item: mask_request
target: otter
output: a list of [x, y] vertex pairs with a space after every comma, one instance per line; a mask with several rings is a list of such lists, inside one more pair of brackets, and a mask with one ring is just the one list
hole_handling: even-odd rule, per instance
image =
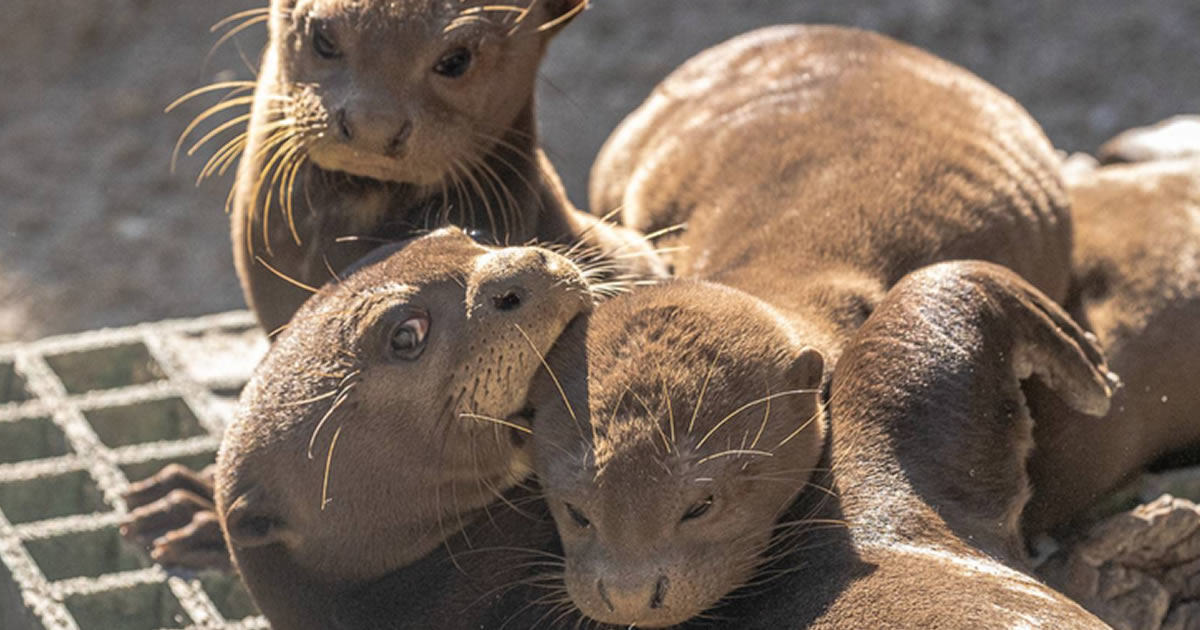
[[[684, 630], [707, 628], [755, 629], [974, 628], [1018, 627], [1097, 630], [1109, 627], [1056, 591], [1029, 576], [1023, 542], [1015, 522], [1031, 492], [1025, 466], [1032, 444], [1033, 420], [1023, 402], [1024, 384], [1039, 379], [1076, 414], [1069, 419], [1095, 431], [1097, 419], [1109, 406], [1110, 377], [1099, 347], [1061, 308], [1010, 271], [986, 262], [939, 263], [912, 273], [895, 286], [847, 346], [834, 372], [825, 404], [831, 413], [814, 421], [829, 422], [810, 488], [785, 510], [775, 526], [770, 558], [757, 579], [701, 618], [674, 626]], [[466, 630], [470, 628], [577, 627], [584, 622], [566, 601], [562, 579], [573, 561], [554, 540], [545, 503], [521, 513], [500, 507], [491, 523], [483, 523], [474, 552], [454, 544], [339, 601], [335, 628]], [[790, 484], [799, 473], [754, 471], [751, 466], [790, 425], [775, 429], [760, 408], [748, 439], [761, 439], [760, 447], [724, 453], [687, 471], [667, 471], [669, 431], [657, 436], [658, 456], [642, 460], [641, 479], [601, 478], [627, 493], [633, 483], [657, 487], [674, 472], [700, 493], [709, 493], [726, 477], [725, 464], [751, 474], [724, 489], [742, 492], [688, 504], [673, 497], [628, 506], [624, 534], [647, 535], [662, 515], [679, 518], [678, 528], [640, 550], [646, 563], [669, 565], [675, 541], [689, 538], [688, 558], [710, 555], [737, 566], [760, 565], [753, 544], [700, 538], [687, 527], [704, 518], [723, 519], [731, 530], [747, 511], [774, 524], [773, 486]], [[695, 583], [667, 574], [652, 587], [668, 605], [672, 591], [696, 589]], [[620, 606], [626, 584], [605, 582], [602, 597]], [[674, 408], [678, 437], [690, 423], [687, 407]], [[713, 376], [708, 396], [720, 397], [720, 376]], [[646, 392], [634, 386], [625, 395], [635, 401]], [[652, 620], [638, 620], [635, 627], [658, 627]]]
[[1200, 425], [1195, 416], [1200, 403], [1193, 378], [1200, 370], [1200, 251], [1200, 157], [1174, 159], [1178, 146], [1173, 143], [1163, 151], [1142, 153], [1149, 161], [1075, 171], [1068, 179], [1076, 221], [1076, 248], [1072, 287], [1066, 305], [1074, 317], [1097, 336], [1115, 372], [1121, 376], [1125, 386], [1117, 391], [1102, 432], [1086, 424], [1062, 420], [1076, 415], [1051, 396], [1038, 395], [1036, 385], [1030, 399], [1038, 418], [1050, 419], [1035, 426], [1036, 450], [1030, 470], [1035, 490], [1025, 521], [1026, 532], [1034, 533], [1072, 525], [1072, 519], [1101, 497], [1162, 456], [1200, 444]]
[[[1109, 627], [1076, 603], [1028, 575], [1023, 540], [1014, 524], [1030, 492], [1025, 460], [1032, 446], [1033, 420], [1025, 404], [1021, 380], [1040, 380], [1068, 407], [1083, 430], [1098, 430], [1096, 417], [1109, 409], [1110, 378], [1099, 347], [1061, 308], [1009, 270], [982, 262], [949, 262], [918, 270], [897, 284], [848, 345], [834, 372], [829, 397], [828, 472], [815, 477], [823, 492], [810, 492], [785, 515], [778, 559], [767, 571], [778, 579], [770, 590], [752, 589], [714, 613], [739, 629], [809, 628], [813, 630], [963, 628], [1027, 628], [1101, 630]], [[749, 562], [749, 558], [729, 557], [728, 562]]]
[[302, 286], [318, 286], [328, 279], [328, 268], [341, 271], [381, 243], [403, 239], [419, 230], [451, 223], [484, 232], [493, 243], [584, 242], [621, 269], [654, 274], [662, 270], [640, 236], [573, 208], [553, 168], [538, 146], [533, 92], [537, 71], [551, 37], [586, 7], [586, 0], [528, 0], [498, 4], [481, 1], [413, 0], [352, 2], [345, 0], [273, 0], [263, 14], [250, 18], [268, 22], [269, 39], [259, 71], [246, 133], [213, 157], [232, 159], [245, 143], [230, 199], [234, 260], [246, 299], [266, 331], [283, 326], [308, 295]]
[[495, 248], [481, 246], [459, 229], [446, 229], [372, 253], [344, 279], [326, 286], [304, 305], [267, 354], [244, 391], [238, 415], [225, 434], [218, 457], [215, 485], [215, 510], [235, 564], [257, 605], [278, 628], [325, 628], [338, 594], [418, 559], [479, 517], [484, 508], [529, 475], [529, 464], [519, 424], [505, 419], [521, 412], [528, 384], [541, 356], [569, 321], [591, 309], [592, 296], [583, 271], [566, 258], [539, 247]]
[[1010, 267], [1056, 301], [1065, 298], [1070, 274], [1071, 224], [1057, 156], [1036, 123], [1013, 100], [961, 68], [883, 36], [839, 26], [781, 26], [745, 34], [700, 54], [668, 77], [616, 131], [594, 166], [593, 204], [620, 204], [623, 223], [642, 231], [684, 221], [687, 229], [670, 237], [677, 253], [670, 260], [680, 278], [606, 302], [592, 316], [568, 326], [532, 389], [535, 465], [566, 550], [566, 589], [585, 616], [608, 624], [664, 628], [700, 615], [755, 575], [781, 514], [812, 479], [824, 439], [821, 394], [845, 345], [899, 278], [922, 266], [955, 259], [980, 259]]

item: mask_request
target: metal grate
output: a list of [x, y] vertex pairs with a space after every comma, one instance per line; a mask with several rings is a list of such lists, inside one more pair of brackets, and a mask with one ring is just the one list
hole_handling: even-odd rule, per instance
[[192, 320], [173, 321], [52, 338], [28, 344], [0, 345], [0, 629], [9, 630], [153, 630], [172, 628], [237, 629], [268, 628], [235, 576], [213, 574], [177, 575], [153, 564], [147, 553], [122, 539], [117, 528], [127, 508], [121, 496], [129, 483], [147, 477], [173, 461], [198, 468], [214, 461], [222, 431], [230, 420], [239, 392], [268, 345], [248, 312], [235, 312]]

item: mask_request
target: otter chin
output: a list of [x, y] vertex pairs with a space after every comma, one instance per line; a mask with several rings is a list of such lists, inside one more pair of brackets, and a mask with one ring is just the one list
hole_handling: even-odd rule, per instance
[[[823, 362], [819, 353], [801, 345], [771, 306], [749, 295], [701, 282], [677, 281], [615, 299], [568, 327], [547, 358], [549, 368], [532, 385], [535, 464], [566, 551], [565, 586], [573, 602], [587, 617], [610, 624], [661, 628], [686, 621], [713, 607], [735, 586], [751, 581], [779, 527], [776, 519], [804, 487], [820, 455], [824, 432], [818, 417]], [[566, 400], [584, 403], [568, 408]]]

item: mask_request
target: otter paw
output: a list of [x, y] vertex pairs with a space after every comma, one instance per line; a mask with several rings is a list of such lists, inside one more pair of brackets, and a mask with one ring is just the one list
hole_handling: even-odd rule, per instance
[[153, 476], [130, 485], [123, 496], [131, 510], [144, 506], [164, 498], [172, 491], [178, 489], [185, 490], [212, 502], [215, 471], [215, 465], [211, 465], [198, 472], [181, 465], [173, 463], [166, 466]]
[[232, 564], [215, 511], [202, 511], [196, 513], [186, 526], [169, 531], [164, 535], [153, 541], [150, 554], [154, 560], [162, 565], [196, 570], [213, 569], [228, 571], [232, 569]]
[[1039, 569], [1039, 574], [1051, 585], [1076, 600], [1118, 630], [1183, 630], [1200, 627], [1200, 507], [1186, 500], [1164, 495], [1157, 500], [1110, 518], [1092, 529], [1082, 541], [1055, 556]]

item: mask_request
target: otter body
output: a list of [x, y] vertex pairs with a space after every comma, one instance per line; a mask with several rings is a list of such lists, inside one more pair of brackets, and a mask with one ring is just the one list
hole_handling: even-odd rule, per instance
[[809, 483], [825, 440], [821, 394], [846, 343], [897, 280], [915, 269], [941, 261], [974, 258], [1009, 266], [1055, 299], [1065, 298], [1070, 272], [1071, 227], [1057, 157], [1039, 128], [1017, 104], [967, 71], [879, 35], [837, 27], [785, 26], [750, 33], [702, 53], [670, 76], [616, 132], [594, 167], [593, 207], [621, 204], [624, 224], [647, 231], [686, 221], [671, 262], [681, 279], [614, 299], [565, 331], [532, 389], [536, 466], [566, 549], [565, 589], [586, 616], [609, 624], [664, 628], [698, 616], [753, 579], [771, 544], [778, 517]]
[[1031, 377], [1041, 380], [1073, 411], [1081, 430], [1096, 430], [1097, 419], [1109, 406], [1109, 377], [1099, 348], [1059, 307], [1009, 270], [978, 262], [953, 262], [928, 267], [903, 278], [852, 340], [835, 369], [830, 399], [829, 472], [816, 478], [828, 493], [809, 493], [784, 516], [797, 521], [789, 528], [803, 534], [786, 539], [777, 560], [766, 568], [779, 579], [769, 590], [749, 590], [717, 613], [739, 621], [731, 627], [837, 630], [888, 628], [899, 630], [1020, 628], [1101, 630], [1109, 627], [1077, 604], [1018, 569], [1026, 568], [1024, 544], [1015, 523], [1030, 494], [1025, 462], [1032, 446], [1033, 420], [1024, 404], [1021, 381]]
[[621, 254], [622, 268], [651, 272], [659, 269], [640, 236], [579, 212], [570, 204], [553, 169], [538, 147], [534, 114], [534, 86], [539, 65], [551, 35], [586, 5], [580, 0], [530, 0], [501, 6], [480, 2], [415, 1], [272, 0], [269, 16], [269, 41], [258, 76], [245, 148], [231, 200], [234, 259], [246, 298], [266, 331], [283, 326], [304, 300], [307, 293], [280, 275], [316, 288], [381, 243], [404, 239], [419, 231], [451, 223], [484, 232], [496, 244], [520, 243], [535, 239], [571, 243], [582, 240], [602, 254]]
[[1123, 386], [1115, 394], [1111, 413], [1097, 426], [1070, 420], [1075, 415], [1052, 398], [1033, 391], [1030, 399], [1037, 415], [1036, 448], [1030, 464], [1035, 491], [1026, 518], [1026, 531], [1035, 533], [1066, 524], [1083, 509], [1158, 458], [1200, 443], [1199, 403], [1194, 375], [1200, 372], [1200, 204], [1200, 158], [1159, 159], [1133, 164], [1117, 164], [1079, 173], [1068, 179], [1078, 229], [1073, 288], [1067, 304], [1077, 320], [1096, 334]]
[[479, 517], [480, 511], [527, 476], [529, 464], [517, 422], [505, 420], [521, 411], [531, 377], [543, 354], [569, 321], [590, 309], [592, 298], [581, 271], [566, 258], [535, 247], [488, 249], [456, 229], [444, 229], [371, 255], [347, 277], [310, 299], [275, 343], [243, 393], [239, 414], [226, 432], [217, 462], [214, 503], [234, 562], [259, 607], [278, 628], [327, 628], [338, 596], [420, 558]]

